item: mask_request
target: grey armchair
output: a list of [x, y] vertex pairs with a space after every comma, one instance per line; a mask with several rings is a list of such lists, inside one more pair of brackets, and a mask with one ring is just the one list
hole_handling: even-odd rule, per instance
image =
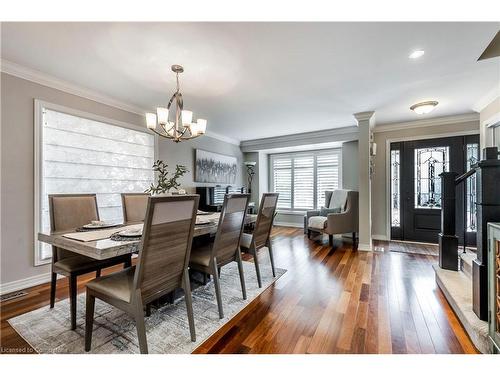
[[328, 234], [330, 245], [333, 245], [333, 235], [337, 234], [352, 233], [353, 239], [353, 244], [355, 244], [359, 221], [358, 216], [359, 211], [358, 204], [358, 191], [338, 189], [333, 191], [325, 191], [325, 206], [320, 210], [315, 210], [307, 211], [306, 216], [305, 225], [307, 230], [308, 238], [310, 238], [312, 232]]

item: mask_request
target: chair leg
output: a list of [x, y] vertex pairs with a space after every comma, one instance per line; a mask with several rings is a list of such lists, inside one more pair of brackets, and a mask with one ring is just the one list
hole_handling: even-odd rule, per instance
[[224, 316], [222, 302], [220, 284], [218, 270], [218, 268], [214, 262], [213, 265], [213, 271], [214, 283], [219, 314], [221, 320]]
[[269, 251], [270, 260], [271, 264], [273, 277], [277, 277], [276, 276], [274, 261], [273, 251], [272, 248], [271, 241], [268, 240], [267, 246]]
[[254, 260], [254, 264], [255, 266], [257, 279], [258, 283], [258, 287], [261, 288], [262, 286], [261, 276], [260, 271], [260, 266], [259, 266], [257, 250], [254, 249], [256, 248], [252, 248], [252, 252], [251, 250]]
[[145, 311], [146, 309], [146, 314], [145, 312], [146, 317], [152, 316], [151, 315], [151, 303], [147, 303], [146, 306]]
[[76, 328], [76, 322], [77, 300], [77, 277], [74, 275], [70, 275], [69, 287], [70, 299], [70, 304], [71, 326], [71, 330], [75, 330]]
[[96, 270], [96, 278], [100, 277], [101, 275], [101, 269], [97, 269], [99, 270]]
[[333, 235], [328, 235], [329, 241], [329, 246], [333, 246]]
[[192, 298], [190, 282], [189, 277], [187, 270], [185, 272], [183, 289], [184, 289], [186, 305], [189, 325], [190, 333], [191, 337], [191, 341], [194, 342], [196, 341], [196, 335], [195, 330], [194, 317], [192, 303]]
[[132, 263], [132, 255], [130, 255], [124, 263], [124, 269], [131, 267]]
[[91, 347], [92, 336], [93, 330], [94, 315], [95, 307], [95, 297], [89, 293], [87, 289], [86, 302], [86, 316], [85, 339], [85, 350], [86, 352], [90, 351]]
[[352, 241], [354, 245], [356, 241], [356, 232], [353, 232], [352, 235]]
[[311, 237], [312, 232], [311, 231], [309, 228], [307, 231], [307, 236], [309, 240]]
[[53, 272], [52, 271], [51, 278], [50, 299], [50, 308], [54, 308], [55, 300], [56, 289], [57, 277], [57, 273]]
[[144, 315], [144, 310], [142, 302], [141, 303], [142, 298], [138, 295], [135, 308], [135, 314], [134, 318], [135, 318], [137, 332], [140, 351], [141, 354], [148, 354], [148, 348], [146, 335]]
[[245, 300], [247, 299], [245, 282], [244, 277], [243, 267], [240, 250], [238, 248], [237, 252], [236, 259], [238, 266], [239, 273], [241, 286], [242, 290], [243, 299]]
[[218, 276], [220, 279], [221, 271], [221, 267], [218, 267]]

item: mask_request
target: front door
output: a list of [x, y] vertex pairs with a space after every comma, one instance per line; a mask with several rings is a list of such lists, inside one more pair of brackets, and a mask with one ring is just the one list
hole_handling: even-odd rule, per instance
[[[437, 243], [441, 225], [441, 180], [439, 176], [443, 171], [452, 171], [462, 175], [470, 166], [470, 159], [467, 159], [471, 151], [470, 145], [475, 143], [476, 147], [472, 153], [477, 158], [478, 146], [478, 136], [454, 137], [402, 142], [391, 144], [391, 160], [394, 151], [398, 150], [399, 176], [399, 225], [391, 230], [392, 238], [411, 241]], [[456, 187], [456, 232], [459, 237], [459, 242], [463, 244], [464, 232], [467, 244], [475, 244], [475, 235], [467, 234], [466, 226], [471, 224], [466, 213], [473, 217], [475, 213], [474, 200], [467, 202], [475, 191], [471, 191], [471, 180]], [[395, 200], [394, 190], [391, 194]]]

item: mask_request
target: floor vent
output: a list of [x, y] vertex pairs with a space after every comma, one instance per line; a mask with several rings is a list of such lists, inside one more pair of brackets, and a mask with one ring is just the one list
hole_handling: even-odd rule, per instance
[[25, 291], [15, 291], [17, 292], [13, 292], [5, 294], [0, 296], [0, 302], [4, 302], [10, 300], [28, 295], [29, 294]]

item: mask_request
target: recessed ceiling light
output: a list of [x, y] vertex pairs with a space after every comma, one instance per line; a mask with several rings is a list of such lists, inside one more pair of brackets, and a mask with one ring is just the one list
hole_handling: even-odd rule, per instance
[[409, 56], [410, 59], [416, 59], [422, 57], [425, 53], [425, 51], [423, 50], [414, 50]]
[[425, 101], [427, 102], [423, 102], [415, 104], [410, 107], [410, 111], [411, 110], [418, 114], [425, 114], [429, 113], [434, 110], [434, 108], [438, 105], [438, 101]]

